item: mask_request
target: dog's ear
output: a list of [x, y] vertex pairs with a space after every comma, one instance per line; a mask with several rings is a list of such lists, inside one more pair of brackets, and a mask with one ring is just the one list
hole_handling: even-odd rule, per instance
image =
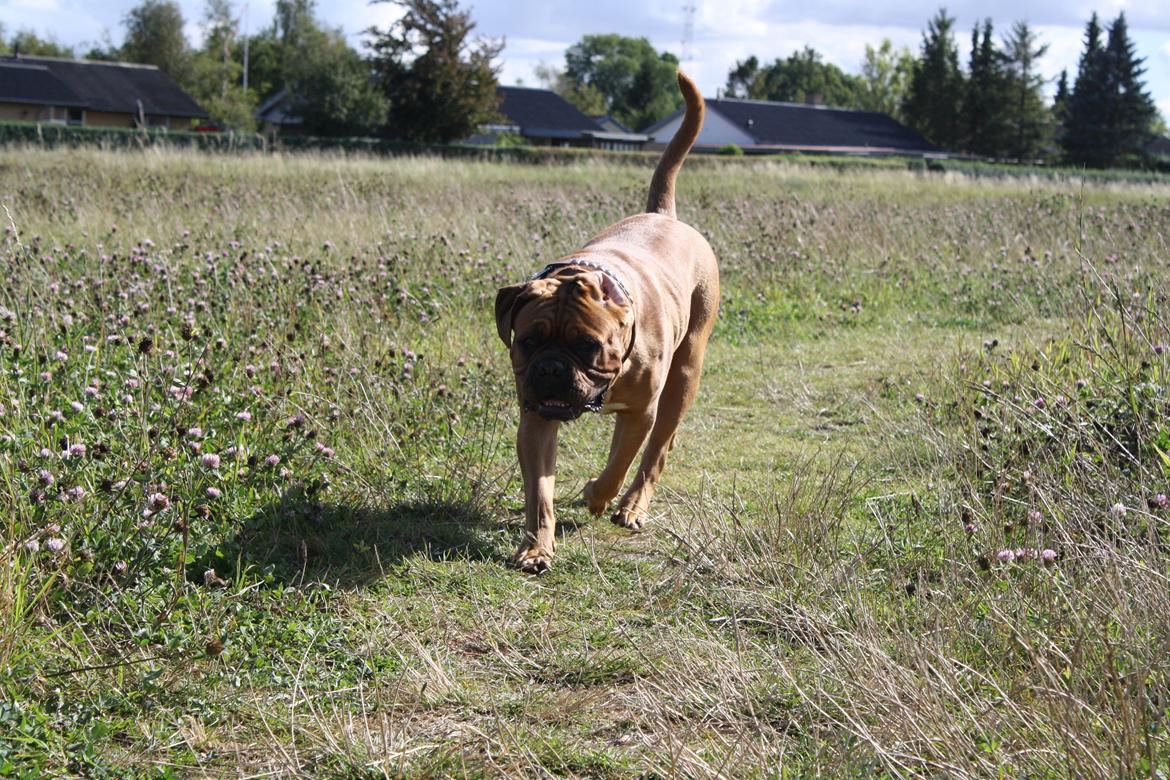
[[495, 302], [495, 316], [499, 335], [505, 346], [510, 347], [512, 342], [512, 332], [516, 311], [527, 297], [523, 294], [529, 290], [530, 283], [520, 283], [504, 287], [499, 290]]
[[628, 301], [625, 294], [615, 280], [609, 274], [602, 272], [598, 272], [595, 277], [604, 299], [608, 299], [618, 306], [628, 306]]

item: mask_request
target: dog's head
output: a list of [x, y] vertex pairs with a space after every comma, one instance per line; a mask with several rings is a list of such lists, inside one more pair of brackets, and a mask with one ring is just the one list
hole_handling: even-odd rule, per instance
[[499, 335], [509, 350], [520, 393], [522, 411], [535, 411], [547, 419], [573, 420], [585, 411], [599, 411], [603, 396], [620, 371], [632, 341], [633, 314], [631, 304], [622, 288], [605, 272], [569, 266], [552, 277], [500, 288], [494, 305]]

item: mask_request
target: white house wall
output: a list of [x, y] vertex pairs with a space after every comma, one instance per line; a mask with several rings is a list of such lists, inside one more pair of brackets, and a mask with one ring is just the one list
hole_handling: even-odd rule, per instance
[[[729, 121], [716, 111], [709, 107], [706, 114], [703, 128], [696, 142], [699, 145], [720, 146], [735, 144], [742, 147], [755, 145], [755, 140], [738, 126]], [[653, 141], [657, 143], [667, 143], [679, 129], [684, 115], [680, 111], [678, 115], [653, 133]]]

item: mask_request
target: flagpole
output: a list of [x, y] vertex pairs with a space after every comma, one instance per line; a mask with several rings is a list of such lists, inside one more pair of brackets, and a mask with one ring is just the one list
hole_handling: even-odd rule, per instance
[[249, 54], [248, 13], [248, 5], [246, 2], [243, 7], [244, 25], [244, 42], [243, 65], [243, 90], [246, 96], [248, 88]]

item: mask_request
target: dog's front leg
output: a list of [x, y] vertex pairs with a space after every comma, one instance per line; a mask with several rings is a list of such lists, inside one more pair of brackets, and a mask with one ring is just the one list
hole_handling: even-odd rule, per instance
[[553, 505], [557, 442], [559, 422], [546, 420], [534, 412], [522, 411], [518, 433], [517, 448], [524, 486], [526, 523], [525, 538], [513, 560], [522, 571], [537, 574], [545, 572], [550, 568], [555, 549], [555, 521]]

